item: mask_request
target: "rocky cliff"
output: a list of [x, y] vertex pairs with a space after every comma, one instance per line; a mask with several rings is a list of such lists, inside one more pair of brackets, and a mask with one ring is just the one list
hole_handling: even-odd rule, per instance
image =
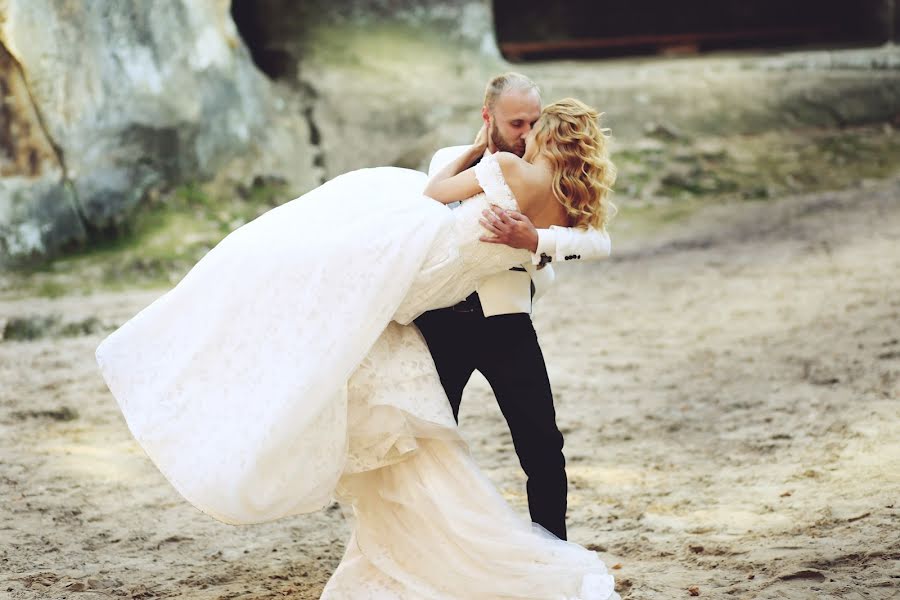
[[[0, 119], [0, 263], [56, 252], [74, 243], [89, 242], [115, 232], [151, 188], [183, 180], [210, 178], [236, 158], [264, 152], [279, 112], [278, 99], [265, 77], [255, 68], [231, 18], [229, 0], [167, 0], [159, 2], [0, 0], [0, 85], [4, 91]], [[295, 122], [296, 143], [290, 147], [294, 172], [302, 181], [313, 169], [303, 164], [303, 147], [309, 135]]]
[[647, 136], [689, 137], [897, 121], [900, 110], [900, 50], [895, 46], [750, 55], [535, 63], [510, 66], [499, 57], [494, 34], [497, 3], [486, 0], [303, 0], [160, 0], [152, 2], [49, 0], [0, 0], [0, 267], [34, 257], [50, 256], [124, 232], [144, 199], [155, 190], [212, 179], [243, 185], [264, 174], [262, 181], [285, 181], [281, 202], [335, 175], [360, 167], [384, 165], [424, 168], [436, 147], [468, 142], [477, 130], [483, 85], [490, 76], [513, 67], [536, 79], [547, 101], [574, 95], [602, 109], [618, 141], [628, 144]]

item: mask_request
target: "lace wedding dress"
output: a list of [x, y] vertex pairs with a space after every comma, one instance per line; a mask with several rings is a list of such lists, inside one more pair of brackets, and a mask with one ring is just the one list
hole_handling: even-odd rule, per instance
[[101, 370], [134, 436], [167, 479], [197, 508], [226, 523], [255, 523], [320, 509], [336, 498], [353, 509], [354, 533], [344, 558], [322, 595], [331, 600], [518, 599], [601, 600], [615, 597], [612, 578], [595, 554], [542, 531], [515, 515], [475, 465], [460, 438], [427, 346], [410, 321], [426, 310], [453, 305], [471, 293], [479, 279], [529, 260], [528, 252], [481, 242], [480, 213], [490, 202], [513, 210], [517, 205], [495, 158], [488, 155], [475, 169], [482, 192], [453, 211], [421, 194], [428, 178], [420, 172], [393, 168], [364, 169], [343, 175], [237, 229], [210, 251], [176, 286], [109, 336], [96, 351]]

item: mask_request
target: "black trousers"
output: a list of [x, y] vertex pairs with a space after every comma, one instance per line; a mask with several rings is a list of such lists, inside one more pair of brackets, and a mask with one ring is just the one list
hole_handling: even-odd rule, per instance
[[530, 316], [524, 313], [484, 317], [477, 294], [472, 294], [462, 309], [455, 307], [430, 311], [420, 316], [415, 322], [425, 338], [457, 420], [464, 387], [475, 370], [479, 370], [492, 387], [500, 408], [508, 424], [519, 461], [527, 477], [528, 504], [532, 520], [562, 539], [566, 539], [565, 517], [567, 502], [567, 484], [562, 435], [556, 425], [552, 394], [545, 363]]

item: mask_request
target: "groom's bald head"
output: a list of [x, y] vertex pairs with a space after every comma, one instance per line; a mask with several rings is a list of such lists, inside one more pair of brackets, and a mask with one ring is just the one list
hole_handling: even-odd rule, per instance
[[492, 152], [501, 151], [509, 152], [522, 156], [525, 150], [525, 139], [540, 115], [541, 107], [541, 99], [538, 86], [530, 79], [522, 74], [510, 72], [495, 77], [489, 81], [486, 88], [482, 116], [489, 132], [489, 148]]
[[488, 83], [486, 87], [484, 99], [484, 106], [490, 110], [493, 110], [499, 97], [506, 92], [516, 91], [517, 92], [530, 92], [536, 95], [540, 100], [540, 90], [536, 83], [526, 76], [515, 72], [509, 72], [494, 77]]

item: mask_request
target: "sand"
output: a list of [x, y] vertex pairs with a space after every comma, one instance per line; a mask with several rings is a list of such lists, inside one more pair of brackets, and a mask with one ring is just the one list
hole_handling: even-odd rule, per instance
[[[900, 180], [892, 179], [833, 193], [713, 207], [648, 234], [622, 216], [613, 228], [614, 258], [603, 263], [560, 265], [557, 285], [538, 305], [535, 321], [554, 387], [559, 423], [565, 434], [570, 483], [569, 538], [597, 550], [612, 569], [627, 600], [688, 598], [883, 599], [900, 597]], [[92, 352], [104, 334], [0, 342], [0, 598], [170, 598], [315, 599], [340, 558], [348, 528], [338, 508], [258, 526], [232, 527], [218, 523], [185, 503], [158, 473], [132, 439], [96, 369]], [[510, 502], [526, 515], [523, 480], [503, 419], [484, 380], [475, 376], [462, 403], [461, 428], [480, 464]], [[59, 313], [71, 322], [94, 316], [110, 327], [122, 322], [161, 292], [133, 291], [47, 299], [0, 297], [0, 318]]]

